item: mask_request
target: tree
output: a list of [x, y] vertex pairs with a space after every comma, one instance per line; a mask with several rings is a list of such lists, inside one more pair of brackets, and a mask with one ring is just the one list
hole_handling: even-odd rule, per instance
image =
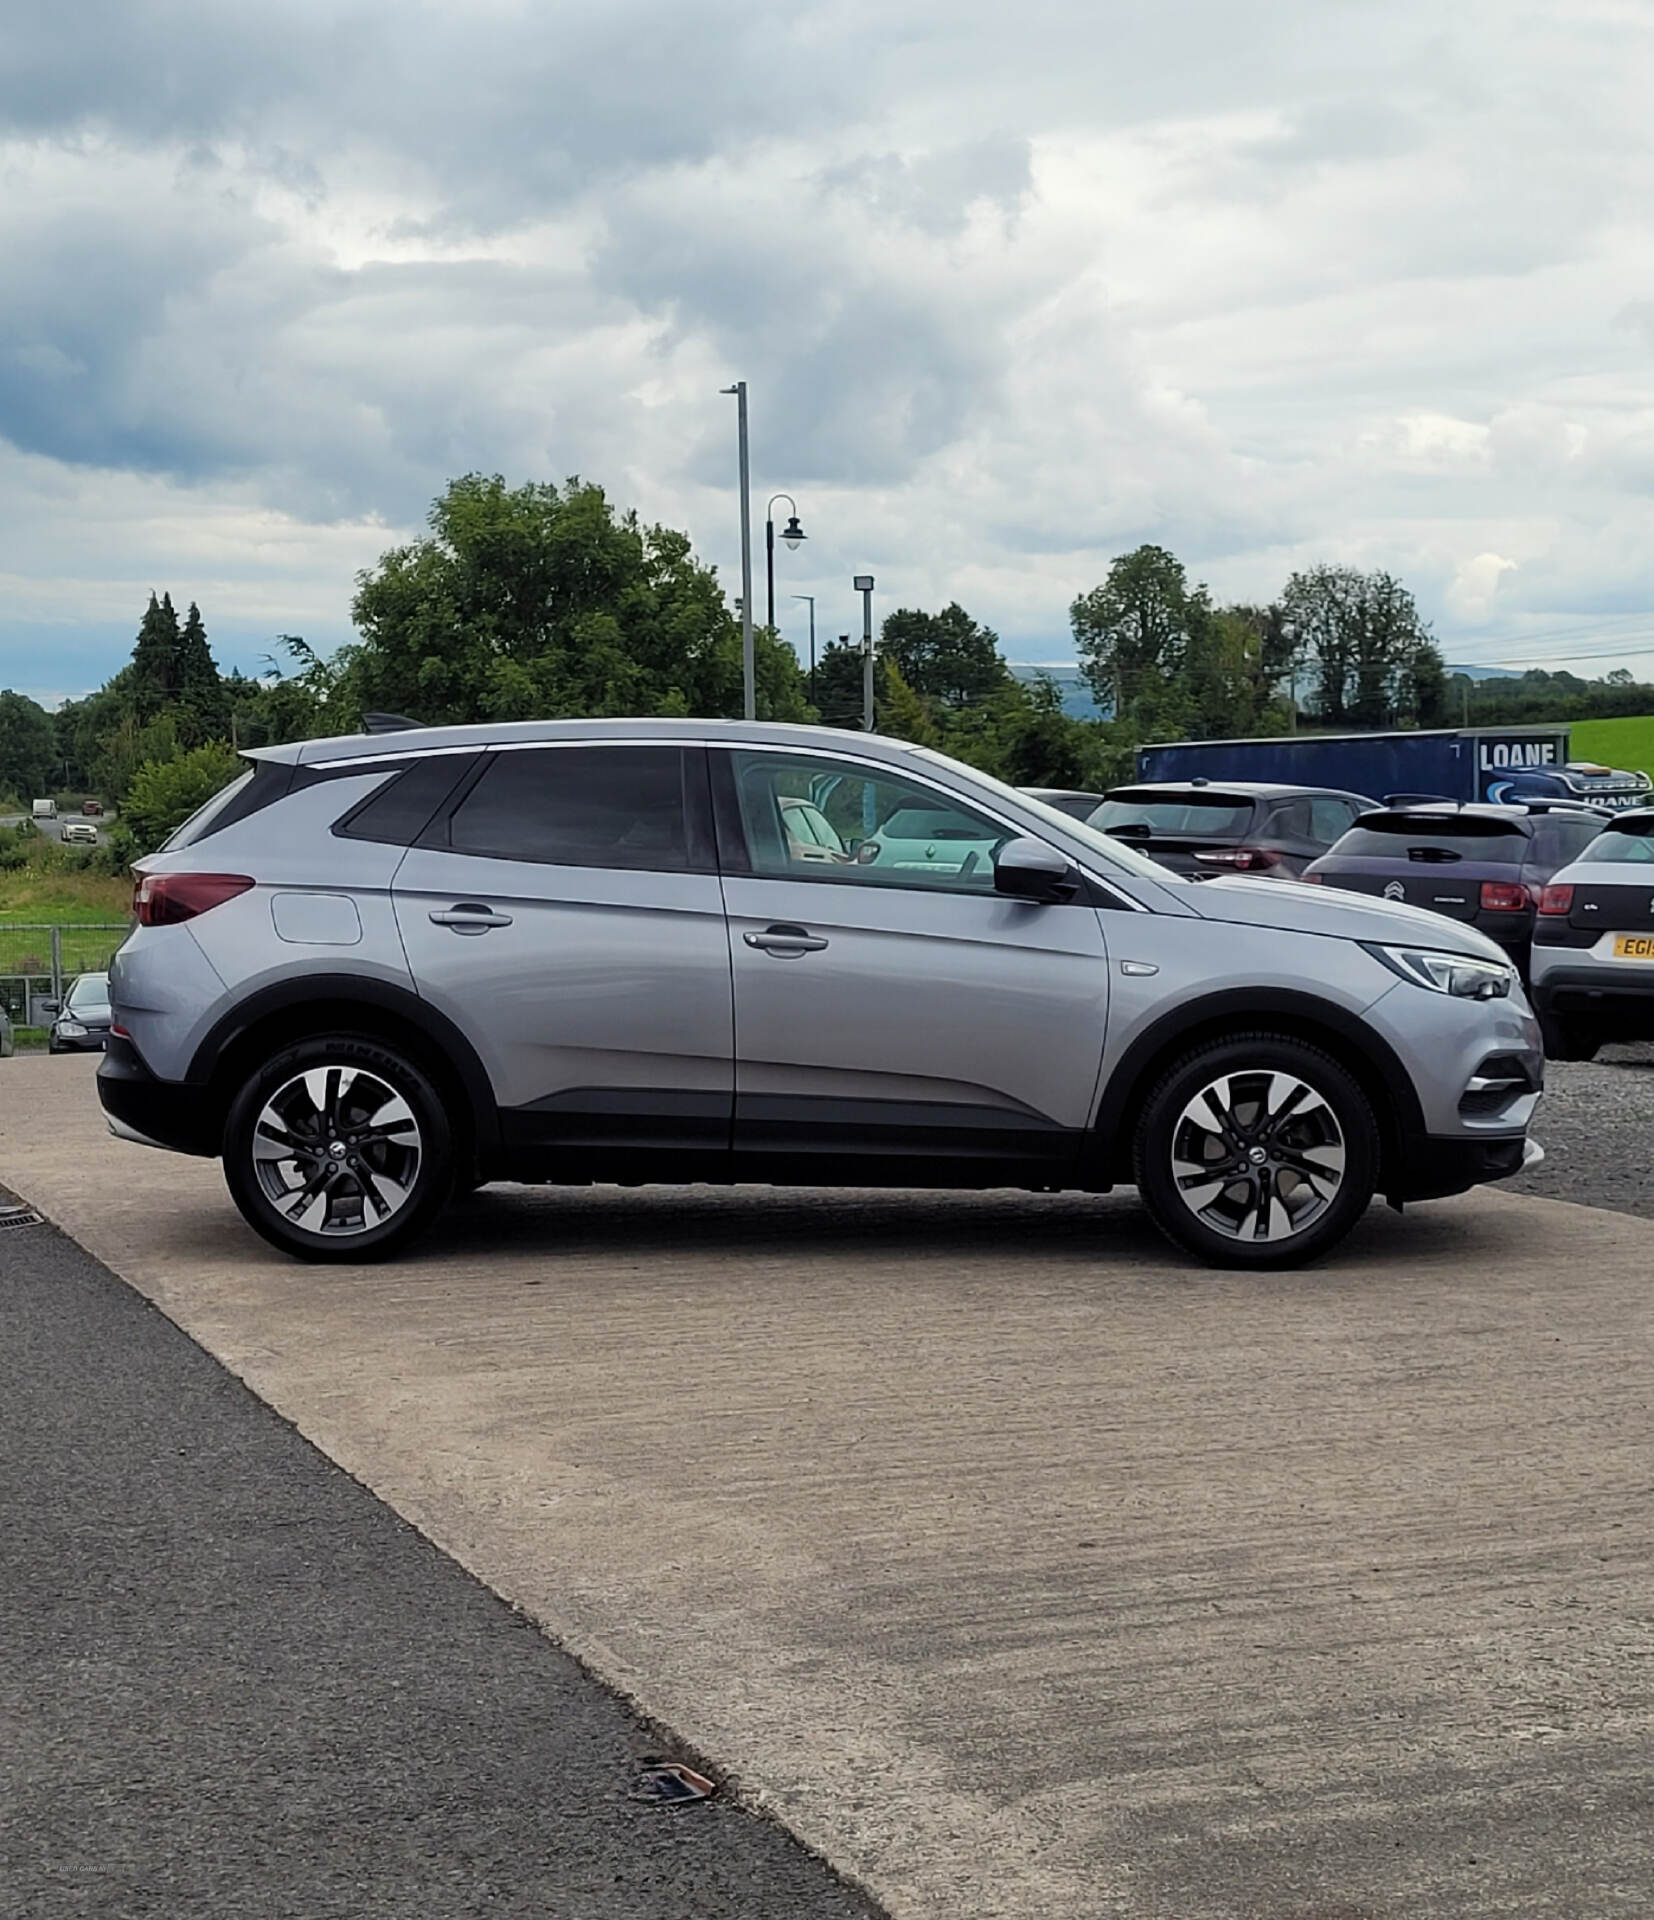
[[177, 703], [183, 712], [186, 730], [196, 742], [223, 737], [229, 731], [229, 707], [222, 680], [210, 649], [204, 623], [197, 604], [191, 600], [176, 648]]
[[133, 839], [133, 858], [155, 851], [178, 827], [244, 769], [237, 755], [221, 744], [211, 743], [166, 759], [147, 761], [134, 775], [123, 809], [123, 820]]
[[1205, 587], [1189, 588], [1183, 565], [1169, 550], [1146, 544], [1112, 562], [1104, 583], [1072, 602], [1071, 619], [1077, 654], [1099, 706], [1117, 719], [1163, 706], [1165, 693], [1181, 673], [1186, 663], [1192, 615], [1208, 606]]
[[132, 703], [140, 724], [155, 719], [165, 707], [177, 699], [179, 692], [179, 625], [169, 592], [158, 600], [153, 590], [136, 639], [129, 685]]
[[1447, 691], [1439, 654], [1408, 590], [1390, 574], [1323, 565], [1292, 575], [1282, 596], [1281, 608], [1288, 638], [1311, 674], [1316, 715], [1324, 724], [1381, 727], [1401, 720], [1418, 722], [1425, 713], [1440, 716]]
[[881, 629], [880, 654], [893, 662], [914, 693], [952, 708], [964, 707], [1001, 689], [1009, 677], [995, 633], [974, 620], [956, 601], [936, 614], [901, 608], [887, 617]]
[[[741, 638], [714, 571], [695, 561], [687, 535], [615, 512], [600, 487], [579, 481], [508, 488], [502, 477], [472, 474], [452, 482], [430, 509], [430, 537], [383, 554], [379, 566], [360, 575], [353, 611], [361, 637], [336, 690], [356, 710], [389, 709], [432, 723], [512, 718], [678, 713], [730, 717], [742, 706]], [[805, 719], [809, 711], [797, 658], [769, 629], [755, 633], [757, 705], [761, 718]]]
[[0, 794], [13, 793], [23, 802], [55, 792], [62, 766], [52, 717], [33, 700], [16, 691], [0, 691]]

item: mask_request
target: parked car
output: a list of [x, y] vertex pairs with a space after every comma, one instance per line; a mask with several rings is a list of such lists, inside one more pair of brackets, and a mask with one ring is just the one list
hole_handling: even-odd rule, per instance
[[15, 1051], [15, 1033], [8, 1009], [0, 1003], [0, 1058], [8, 1058], [13, 1056]]
[[53, 1020], [48, 1036], [48, 1051], [54, 1054], [105, 1050], [112, 1021], [108, 973], [82, 974], [70, 988], [60, 1009]]
[[1295, 878], [1377, 803], [1358, 794], [1332, 789], [1243, 782], [1210, 783], [1198, 778], [1192, 781], [1144, 783], [1113, 789], [1086, 823], [1102, 832], [1127, 841], [1171, 870], [1196, 879], [1230, 871], [1283, 879]]
[[[1167, 1236], [1205, 1259], [1252, 1268], [1296, 1264], [1336, 1245], [1379, 1191], [1400, 1205], [1517, 1172], [1543, 1073], [1538, 1026], [1502, 953], [1473, 928], [1374, 899], [1230, 877], [1192, 888], [1126, 844], [937, 753], [868, 735], [754, 723], [655, 720], [488, 724], [271, 746], [136, 871], [135, 923], [110, 973], [115, 1023], [97, 1084], [114, 1131], [126, 1139], [221, 1159], [232, 1196], [257, 1233], [303, 1259], [356, 1261], [390, 1254], [427, 1226], [452, 1191], [486, 1182], [696, 1181], [1101, 1191], [1132, 1183]], [[800, 852], [798, 800], [817, 808], [850, 859]], [[885, 858], [920, 842], [939, 858]]]
[[1031, 797], [1083, 821], [1089, 817], [1106, 798], [1103, 794], [1077, 790], [1033, 788], [1020, 789]]
[[82, 805], [82, 814], [89, 817], [98, 817], [104, 815], [104, 808], [102, 803], [95, 799], [86, 799]]
[[99, 833], [96, 825], [93, 821], [82, 819], [69, 819], [64, 821], [60, 831], [61, 840], [67, 844], [86, 844], [97, 845], [99, 841]]
[[1588, 1060], [1608, 1041], [1654, 1039], [1654, 808], [1618, 814], [1570, 863], [1555, 872], [1541, 894], [1535, 928], [1532, 963], [1533, 991], [1549, 1055], [1562, 1060]]
[[1304, 873], [1303, 880], [1405, 902], [1475, 927], [1499, 944], [1526, 978], [1540, 893], [1556, 871], [1578, 855], [1601, 831], [1606, 815], [1567, 803], [1537, 802], [1507, 805], [1434, 805], [1391, 808], [1368, 814]]

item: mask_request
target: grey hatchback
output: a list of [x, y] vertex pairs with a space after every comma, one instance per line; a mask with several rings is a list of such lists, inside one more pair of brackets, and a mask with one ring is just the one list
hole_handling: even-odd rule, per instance
[[[1327, 1250], [1382, 1190], [1395, 1203], [1455, 1192], [1520, 1168], [1543, 1071], [1538, 1030], [1512, 968], [1481, 934], [1405, 907], [1234, 877], [1194, 887], [1108, 836], [940, 754], [875, 737], [780, 725], [657, 720], [500, 724], [334, 739], [254, 752], [249, 769], [139, 868], [135, 927], [111, 970], [115, 1024], [98, 1083], [114, 1131], [131, 1140], [222, 1158], [230, 1190], [251, 1226], [279, 1247], [311, 1260], [364, 1260], [403, 1246], [457, 1190], [490, 1181], [699, 1181], [1103, 1191], [1132, 1182], [1166, 1234], [1209, 1260], [1254, 1267], [1293, 1264]], [[922, 812], [930, 836], [913, 859], [885, 859], [884, 823]]]

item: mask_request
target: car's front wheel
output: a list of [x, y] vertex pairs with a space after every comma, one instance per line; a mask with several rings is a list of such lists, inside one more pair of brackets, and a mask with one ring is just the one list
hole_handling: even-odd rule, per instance
[[1154, 1087], [1142, 1112], [1133, 1149], [1137, 1186], [1152, 1217], [1167, 1237], [1214, 1264], [1258, 1268], [1295, 1266], [1323, 1254], [1345, 1236], [1372, 1199], [1379, 1171], [1379, 1135], [1372, 1108], [1361, 1086], [1337, 1060], [1311, 1044], [1282, 1035], [1255, 1032], [1201, 1045], [1172, 1066]]
[[224, 1168], [231, 1195], [250, 1225], [277, 1248], [310, 1261], [363, 1261], [386, 1257], [424, 1229], [449, 1197], [454, 1179], [454, 1140], [442, 1101], [423, 1066], [393, 1046], [366, 1037], [335, 1035], [307, 1039], [273, 1056], [251, 1075], [230, 1105], [223, 1143]]

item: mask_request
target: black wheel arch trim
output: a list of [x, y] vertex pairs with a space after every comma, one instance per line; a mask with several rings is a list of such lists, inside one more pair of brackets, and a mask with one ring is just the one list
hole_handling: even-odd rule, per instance
[[[500, 1120], [492, 1086], [476, 1050], [453, 1022], [410, 989], [368, 976], [344, 973], [307, 973], [261, 988], [221, 1019], [196, 1047], [185, 1083], [202, 1089], [214, 1085], [224, 1060], [247, 1033], [282, 1012], [319, 1004], [355, 1005], [391, 1016], [432, 1043], [461, 1082], [470, 1111], [473, 1138], [480, 1157], [492, 1160], [500, 1150]], [[307, 1036], [295, 1032], [293, 1041]]]
[[1407, 1144], [1425, 1135], [1423, 1111], [1413, 1084], [1395, 1051], [1358, 1016], [1314, 996], [1285, 989], [1233, 989], [1191, 999], [1167, 1011], [1133, 1041], [1114, 1068], [1103, 1091], [1094, 1130], [1098, 1160], [1107, 1177], [1130, 1181], [1131, 1125], [1164, 1065], [1184, 1044], [1209, 1029], [1213, 1037], [1279, 1021], [1288, 1022], [1288, 1037], [1300, 1037], [1314, 1045], [1318, 1035], [1338, 1043], [1332, 1051], [1348, 1050], [1381, 1082], [1388, 1101], [1376, 1109], [1383, 1158], [1382, 1191], [1403, 1180]]

